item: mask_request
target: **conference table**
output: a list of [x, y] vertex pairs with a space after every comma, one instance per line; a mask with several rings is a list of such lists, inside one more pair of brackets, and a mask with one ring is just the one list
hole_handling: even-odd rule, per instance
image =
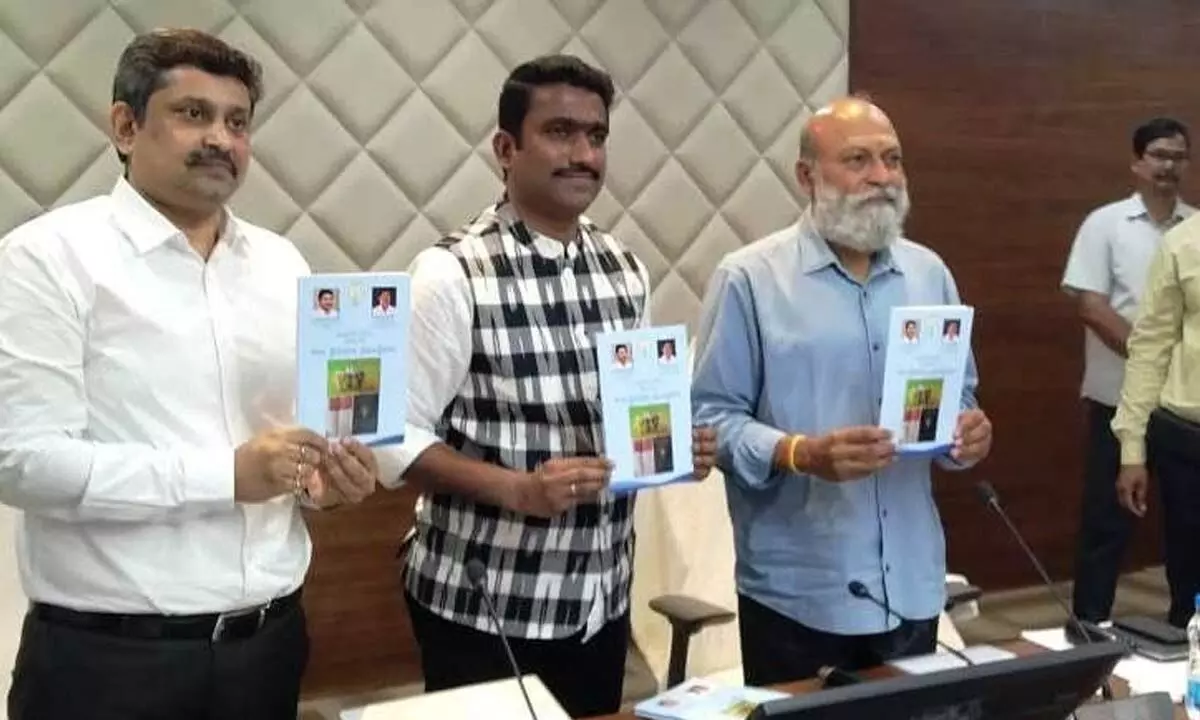
[[[785, 683], [770, 688], [795, 695], [817, 692], [822, 689], [821, 681], [813, 679]], [[995, 644], [1001, 648], [1020, 656], [1031, 655], [1048, 651], [1038, 645], [1022, 640]], [[900, 675], [903, 671], [887, 666], [882, 666], [864, 671], [858, 674], [869, 679], [883, 679]], [[1115, 698], [1128, 697], [1129, 691], [1127, 683], [1119, 677], [1112, 677], [1110, 683]], [[637, 716], [631, 711], [594, 717], [587, 720], [637, 720]], [[1174, 714], [1175, 720], [1187, 720], [1186, 712], [1180, 705], [1176, 705]]]

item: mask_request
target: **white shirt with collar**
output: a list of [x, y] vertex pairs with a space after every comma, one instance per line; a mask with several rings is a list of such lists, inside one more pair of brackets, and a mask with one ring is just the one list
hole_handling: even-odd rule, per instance
[[161, 613], [208, 613], [243, 608], [287, 594], [302, 583], [311, 555], [310, 539], [295, 502], [289, 495], [260, 505], [234, 503], [234, 448], [260, 431], [293, 421], [296, 280], [310, 270], [289, 240], [230, 216], [207, 263], [188, 244], [183, 234], [121, 178], [110, 194], [53, 210], [15, 229], [0, 242], [0, 476], [0, 501], [25, 511], [18, 532], [18, 556], [24, 589], [30, 599], [83, 610]]
[[[1170, 220], [1160, 225], [1152, 220], [1140, 195], [1135, 193], [1125, 199], [1108, 204], [1091, 212], [1079, 228], [1068, 259], [1061, 284], [1066, 292], [1089, 291], [1106, 296], [1111, 307], [1122, 317], [1132, 323], [1136, 317], [1149, 266], [1164, 233], [1180, 221], [1194, 213], [1196, 209], [1178, 200]], [[1117, 406], [1124, 377], [1124, 359], [1107, 347], [1091, 329], [1085, 330], [1085, 366], [1081, 389], [1082, 396], [1113, 407]]]

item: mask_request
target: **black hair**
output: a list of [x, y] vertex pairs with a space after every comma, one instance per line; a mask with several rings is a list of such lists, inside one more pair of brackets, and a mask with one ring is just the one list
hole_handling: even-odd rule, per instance
[[1182, 122], [1170, 117], [1155, 117], [1138, 126], [1134, 131], [1132, 137], [1132, 147], [1135, 157], [1141, 158], [1150, 144], [1158, 139], [1182, 136], [1186, 144], [1190, 149], [1190, 139], [1188, 129]]
[[607, 114], [611, 106], [615, 92], [613, 81], [607, 73], [588, 64], [576, 56], [565, 54], [541, 56], [518, 66], [510, 73], [501, 90], [498, 106], [498, 127], [512, 136], [519, 148], [522, 138], [522, 126], [529, 109], [533, 90], [540, 86], [564, 84], [595, 93], [602, 99]]
[[[236, 78], [245, 85], [249, 93], [252, 113], [263, 92], [262, 69], [255, 59], [214, 36], [199, 30], [183, 28], [155, 30], [135, 37], [120, 56], [114, 76], [112, 98], [114, 103], [121, 102], [129, 105], [138, 124], [143, 124], [150, 97], [165, 85], [167, 72], [181, 66], [190, 66], [214, 75]], [[124, 164], [128, 158], [118, 151], [118, 156]]]

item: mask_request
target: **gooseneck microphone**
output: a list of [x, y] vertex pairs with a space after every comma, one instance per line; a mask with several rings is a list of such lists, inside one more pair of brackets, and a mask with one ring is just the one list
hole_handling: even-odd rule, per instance
[[[992, 485], [985, 481], [979, 481], [975, 487], [980, 500], [999, 516], [1037, 572], [1047, 589], [1067, 616], [1069, 625], [1089, 644], [1094, 642], [1093, 634], [1087, 630], [1057, 591], [1049, 575], [1014, 523], [1000, 504], [997, 493]], [[1101, 687], [1102, 696], [1106, 700], [1112, 700], [1112, 690], [1107, 678]]]
[[502, 628], [490, 595], [485, 585], [486, 569], [483, 563], [478, 558], [473, 558], [466, 563], [465, 569], [466, 575], [473, 588], [479, 593], [495, 628], [505, 651], [512, 671], [517, 681], [532, 719], [537, 720], [537, 716], [523, 681], [522, 673], [517, 663], [508, 640]]
[[[849, 582], [847, 587], [850, 594], [857, 598], [868, 600], [880, 608], [886, 613], [902, 622], [909, 623], [914, 622], [897, 613], [886, 604], [874, 596], [862, 582], [856, 580]], [[965, 654], [943, 642], [935, 636], [934, 640], [937, 645], [968, 665], [976, 664]]]

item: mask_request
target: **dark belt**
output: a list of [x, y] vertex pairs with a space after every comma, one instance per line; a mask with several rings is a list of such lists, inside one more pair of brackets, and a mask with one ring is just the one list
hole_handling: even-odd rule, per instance
[[253, 636], [272, 619], [280, 617], [300, 604], [301, 590], [297, 588], [293, 593], [257, 606], [221, 613], [186, 615], [124, 614], [79, 611], [43, 603], [33, 603], [30, 612], [33, 617], [46, 622], [116, 636], [140, 639], [206, 639], [212, 642], [245, 639]]

